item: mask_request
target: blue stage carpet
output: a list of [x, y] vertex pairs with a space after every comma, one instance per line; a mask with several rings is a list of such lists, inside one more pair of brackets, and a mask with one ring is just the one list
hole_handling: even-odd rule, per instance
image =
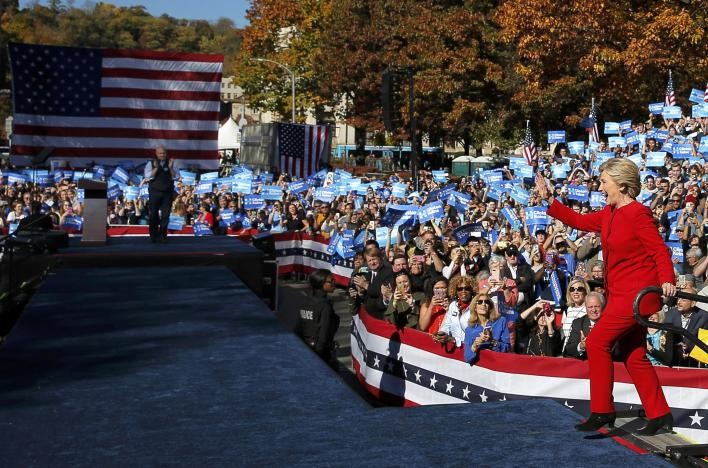
[[279, 325], [269, 310], [225, 267], [155, 267], [151, 268], [89, 268], [56, 270], [37, 294], [0, 351], [0, 467], [63, 466], [307, 466], [549, 466], [594, 466], [610, 464], [653, 466], [664, 463], [656, 457], [637, 455], [608, 439], [590, 440], [571, 429], [579, 417], [554, 401], [534, 400], [411, 408], [369, 408], [295, 337]]

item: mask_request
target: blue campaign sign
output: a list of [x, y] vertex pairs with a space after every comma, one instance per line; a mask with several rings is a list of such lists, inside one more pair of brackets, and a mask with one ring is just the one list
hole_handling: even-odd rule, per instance
[[288, 184], [288, 191], [293, 194], [301, 193], [308, 190], [311, 186], [311, 184], [304, 180], [296, 181]]
[[221, 219], [219, 221], [219, 225], [221, 226], [226, 227], [232, 223], [235, 219], [235, 213], [230, 209], [223, 209], [220, 213], [219, 215]]
[[664, 102], [659, 102], [655, 103], [651, 103], [648, 105], [648, 109], [651, 114], [656, 115], [661, 115], [663, 111], [664, 106]]
[[561, 164], [555, 164], [551, 166], [552, 178], [557, 179], [565, 179], [567, 176], [567, 170], [565, 166]]
[[695, 118], [703, 118], [708, 117], [708, 105], [702, 104], [704, 105], [696, 105], [692, 106], [692, 117]]
[[235, 193], [246, 194], [250, 194], [252, 191], [252, 186], [251, 179], [238, 179], [233, 181], [231, 188], [231, 191]]
[[678, 106], [664, 106], [663, 110], [661, 115], [665, 118], [670, 119], [675, 119], [673, 118], [680, 119], [682, 116], [682, 112], [680, 107]]
[[600, 146], [600, 142], [590, 141], [588, 143], [588, 148], [590, 152], [594, 152], [598, 150]]
[[195, 223], [193, 226], [194, 235], [198, 237], [203, 236], [208, 236], [213, 235], [213, 233], [209, 227], [208, 225], [201, 223]]
[[338, 245], [341, 236], [336, 232], [334, 232], [330, 239], [329, 243], [327, 247], [326, 252], [330, 255], [331, 255], [335, 254], [336, 250], [336, 246]]
[[637, 167], [641, 168], [643, 161], [642, 154], [638, 153], [632, 155], [627, 158], [628, 159], [635, 163], [636, 166], [637, 164]]
[[526, 190], [520, 187], [516, 186], [512, 190], [510, 194], [511, 198], [522, 205], [528, 205], [530, 195]]
[[642, 190], [637, 197], [637, 201], [647, 206], [651, 204], [653, 193], [649, 191], [643, 190]]
[[200, 178], [200, 181], [211, 181], [217, 179], [219, 176], [218, 172], [209, 172], [202, 174]]
[[79, 231], [82, 229], [83, 219], [82, 217], [73, 215], [75, 216], [65, 216], [62, 223], [62, 226]]
[[93, 178], [96, 180], [102, 180], [105, 176], [105, 170], [104, 166], [96, 165], [93, 170]]
[[206, 182], [201, 182], [197, 185], [196, 192], [198, 194], [204, 194], [211, 193], [213, 189], [213, 185], [212, 182], [208, 181]]
[[533, 177], [533, 167], [528, 165], [524, 165], [526, 166], [520, 166], [514, 169], [513, 169], [515, 177], [525, 178], [529, 178]]
[[405, 198], [406, 194], [407, 186], [407, 184], [399, 183], [396, 183], [392, 184], [392, 193], [391, 191], [392, 196], [396, 197], [397, 198]]
[[609, 137], [608, 140], [608, 147], [611, 148], [615, 148], [619, 146], [619, 147], [623, 148], [627, 146], [626, 139], [623, 137]]
[[131, 186], [127, 186], [123, 192], [124, 192], [124, 199], [127, 201], [134, 201], [138, 199], [140, 189], [138, 188], [140, 187]]
[[314, 194], [314, 200], [318, 200], [327, 203], [331, 202], [335, 197], [335, 193], [333, 189], [327, 188], [316, 188]]
[[185, 223], [184, 218], [184, 216], [176, 214], [171, 214], [169, 218], [168, 229], [171, 230], [181, 231], [183, 228]]
[[[380, 246], [385, 246], [387, 242], [389, 233], [389, 229], [385, 227], [378, 227], [375, 231], [375, 238], [377, 242], [378, 242]], [[398, 229], [392, 229], [391, 232], [391, 245], [394, 245], [398, 243]]]
[[572, 141], [567, 143], [569, 153], [571, 154], [580, 155], [584, 154], [585, 149], [585, 145], [583, 141]]
[[682, 246], [680, 242], [665, 242], [666, 246], [671, 250], [671, 256], [672, 260], [678, 260], [678, 262], [684, 262], [684, 254]]
[[419, 208], [417, 205], [390, 205], [380, 220], [380, 225], [387, 227], [392, 227], [409, 224], [413, 224]]
[[661, 143], [667, 140], [669, 135], [669, 134], [668, 130], [659, 130], [655, 132], [654, 137], [657, 141], [657, 142]]
[[503, 173], [499, 170], [485, 170], [480, 173], [481, 178], [488, 184], [493, 182], [497, 182], [503, 180]]
[[60, 183], [61, 181], [64, 177], [63, 172], [59, 170], [57, 170], [53, 172], [53, 178], [55, 183]]
[[632, 146], [630, 145], [640, 144], [640, 140], [639, 135], [637, 132], [633, 131], [628, 133], [625, 136], [625, 141], [627, 145]]
[[107, 198], [110, 199], [115, 199], [119, 197], [121, 193], [121, 191], [120, 187], [116, 184], [111, 186], [107, 189]]
[[419, 222], [422, 224], [432, 219], [441, 219], [444, 215], [443, 204], [439, 201], [435, 201], [435, 202], [424, 205], [419, 209], [417, 214]]
[[127, 183], [129, 180], [129, 173], [123, 168], [119, 166], [114, 171], [111, 176], [111, 178], [121, 183]]
[[249, 194], [251, 195], [245, 195], [243, 199], [244, 201], [244, 209], [249, 210], [254, 210], [261, 209], [265, 207], [265, 200], [261, 196], [257, 195]]
[[258, 180], [264, 184], [271, 184], [274, 178], [274, 174], [268, 172], [264, 172], [258, 175]]
[[438, 183], [443, 183], [447, 182], [448, 178], [448, 175], [447, 171], [441, 170], [433, 170], [432, 172], [433, 180]]
[[632, 121], [630, 120], [624, 120], [626, 121], [621, 121], [619, 124], [619, 128], [624, 131], [632, 130]]
[[647, 155], [645, 165], [648, 167], [660, 167], [664, 166], [665, 162], [666, 152], [648, 152]]
[[707, 156], [708, 154], [708, 136], [703, 136], [701, 138], [698, 150], [700, 152], [705, 156]]
[[518, 229], [521, 224], [521, 222], [514, 209], [506, 207], [501, 210], [501, 213], [504, 217], [509, 223], [512, 227], [512, 229]]
[[605, 122], [604, 130], [604, 134], [608, 135], [610, 134], [614, 135], [618, 135], [620, 132], [620, 124], [617, 122]]
[[41, 187], [48, 187], [52, 185], [53, 185], [53, 179], [51, 175], [47, 174], [41, 174], [36, 176], [36, 183]]
[[458, 242], [462, 245], [466, 244], [469, 237], [480, 237], [483, 230], [483, 227], [481, 223], [471, 223], [460, 226], [453, 230], [453, 236], [457, 238]]
[[195, 185], [196, 181], [197, 174], [196, 173], [183, 170], [180, 170], [180, 173], [181, 181], [184, 185], [191, 186]]
[[683, 159], [685, 159], [693, 155], [693, 144], [674, 144], [672, 147], [672, 156], [676, 158], [677, 157]]
[[143, 199], [147, 199], [149, 196], [149, 189], [148, 185], [143, 185], [141, 186], [140, 187], [139, 194], [139, 198]]
[[470, 195], [454, 191], [448, 199], [448, 204], [455, 207], [456, 211], [461, 214], [465, 212], [468, 206], [468, 204], [471, 199]]
[[548, 223], [547, 208], [543, 207], [529, 207], [524, 209], [525, 215], [526, 225], [529, 226], [533, 224], [540, 224], [547, 225]]
[[589, 191], [586, 186], [570, 184], [568, 187], [568, 198], [574, 200], [582, 202], [587, 202], [589, 199]]
[[590, 202], [590, 206], [593, 208], [601, 208], [605, 206], [606, 202], [605, 197], [602, 193], [603, 192], [590, 192], [590, 196], [589, 200]]
[[498, 201], [502, 198], [502, 193], [497, 189], [491, 186], [487, 193], [487, 197], [492, 199]]
[[552, 131], [548, 131], [548, 142], [549, 144], [560, 143], [564, 143], [566, 140], [566, 132], [563, 130], [554, 130]]
[[451, 194], [455, 191], [456, 185], [453, 183], [445, 185], [445, 186], [430, 192], [427, 198], [428, 202], [432, 201], [441, 200], [447, 200]]
[[693, 88], [691, 92], [689, 97], [689, 101], [699, 104], [703, 104], [704, 102], [704, 98], [705, 94], [704, 91], [697, 89]]
[[261, 196], [266, 200], [281, 200], [283, 196], [283, 191], [281, 186], [277, 185], [263, 185], [261, 189]]

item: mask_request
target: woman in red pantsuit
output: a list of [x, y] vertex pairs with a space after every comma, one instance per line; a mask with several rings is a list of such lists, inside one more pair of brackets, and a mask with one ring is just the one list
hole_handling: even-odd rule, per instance
[[[674, 270], [668, 250], [661, 238], [649, 209], [635, 200], [641, 188], [638, 168], [632, 161], [625, 159], [610, 159], [601, 165], [600, 189], [606, 196], [606, 206], [601, 211], [583, 215], [575, 212], [552, 198], [551, 190], [541, 175], [537, 176], [536, 187], [542, 197], [551, 202], [547, 214], [579, 230], [601, 233], [603, 260], [606, 266], [605, 281], [607, 303], [601, 319], [589, 334], [586, 342], [590, 374], [591, 416], [575, 428], [582, 431], [594, 431], [605, 425], [614, 426], [615, 414], [612, 393], [614, 380], [611, 350], [615, 342], [619, 342], [625, 366], [634, 383], [649, 420], [639, 432], [644, 435], [652, 435], [665, 426], [672, 430], [673, 419], [654, 369], [646, 357], [646, 329], [635, 322], [633, 315], [632, 304], [639, 291], [646, 287], [661, 285], [664, 296], [672, 296], [676, 294]], [[650, 295], [642, 303], [640, 309], [642, 315], [649, 316], [661, 308], [661, 298], [657, 295]]]

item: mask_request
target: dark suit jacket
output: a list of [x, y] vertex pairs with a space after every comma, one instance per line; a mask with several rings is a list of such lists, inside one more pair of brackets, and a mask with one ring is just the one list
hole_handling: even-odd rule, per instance
[[379, 319], [383, 319], [386, 310], [381, 293], [381, 286], [386, 283], [394, 284], [393, 276], [393, 272], [390, 266], [382, 264], [376, 272], [368, 271], [366, 278], [369, 284], [364, 301], [364, 305], [369, 315]]
[[[697, 335], [700, 328], [708, 329], [708, 313], [700, 309], [694, 307], [693, 311], [686, 330], [690, 333]], [[669, 323], [678, 328], [682, 328], [681, 315], [677, 309], [674, 307], [667, 311], [665, 319], [665, 323]], [[694, 345], [690, 342], [684, 341], [682, 336], [678, 335], [673, 338], [675, 343], [685, 342], [687, 351], [690, 352]]]
[[[522, 263], [517, 264], [516, 277], [512, 277], [511, 271], [508, 266], [504, 266], [504, 273], [507, 278], [511, 278], [515, 280], [519, 291], [523, 292], [525, 296], [524, 304], [531, 304], [533, 299], [534, 277], [534, 273], [531, 267], [528, 264]], [[523, 310], [520, 306], [518, 310]]]
[[581, 340], [581, 331], [586, 338], [590, 330], [590, 319], [585, 315], [572, 321], [570, 334], [563, 352], [564, 356], [574, 357], [583, 360], [587, 359], [587, 352], [582, 353], [578, 352], [578, 345]]

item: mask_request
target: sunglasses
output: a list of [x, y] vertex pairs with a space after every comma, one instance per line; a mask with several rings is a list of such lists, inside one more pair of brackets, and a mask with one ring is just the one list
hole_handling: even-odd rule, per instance
[[477, 300], [477, 305], [483, 305], [485, 304], [490, 307], [493, 305], [492, 301], [488, 299], [484, 299], [482, 300]]
[[461, 286], [457, 288], [457, 290], [458, 292], [467, 291], [467, 292], [472, 291], [472, 288], [464, 286]]
[[570, 287], [569, 290], [571, 292], [581, 292], [585, 293], [586, 291], [587, 290], [583, 287]]

